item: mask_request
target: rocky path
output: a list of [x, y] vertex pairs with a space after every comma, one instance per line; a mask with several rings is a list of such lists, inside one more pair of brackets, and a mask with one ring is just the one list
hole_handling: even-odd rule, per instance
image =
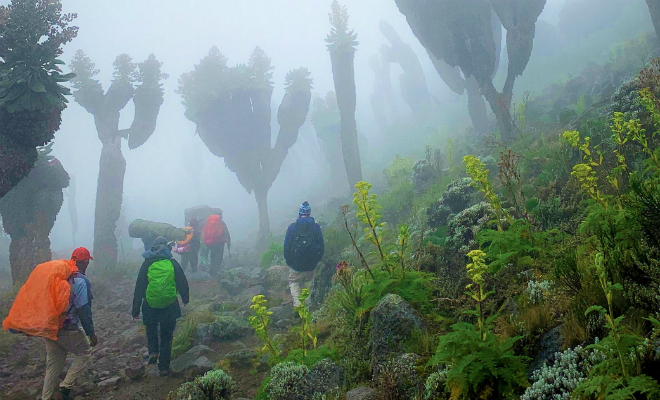
[[[257, 268], [244, 268], [228, 271], [218, 282], [202, 272], [189, 276], [191, 291], [191, 303], [183, 309], [184, 318], [191, 313], [214, 312], [219, 322], [196, 329], [193, 353], [173, 362], [172, 367], [181, 370], [173, 377], [159, 377], [156, 370], [144, 366], [147, 356], [146, 337], [142, 323], [131, 318], [130, 313], [134, 282], [130, 279], [103, 280], [99, 281], [91, 274], [95, 297], [93, 310], [99, 344], [93, 349], [88, 369], [72, 394], [75, 399], [127, 400], [134, 399], [165, 399], [168, 393], [185, 381], [211, 368], [224, 359], [231, 375], [238, 383], [234, 398], [253, 397], [265, 371], [254, 371], [250, 361], [256, 354], [253, 349], [258, 348], [258, 343], [247, 323], [251, 298], [256, 294], [263, 294], [277, 302], [282, 302], [286, 280], [284, 270], [268, 273]], [[45, 346], [39, 338], [16, 337], [9, 354], [0, 358], [0, 399], [15, 400], [39, 399], [45, 368]], [[283, 307], [273, 309], [280, 314], [283, 327], [292, 312]], [[181, 329], [182, 319], [177, 329]]]

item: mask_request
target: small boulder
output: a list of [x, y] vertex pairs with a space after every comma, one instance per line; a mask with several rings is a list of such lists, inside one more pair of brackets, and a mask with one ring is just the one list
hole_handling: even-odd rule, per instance
[[145, 365], [141, 365], [138, 367], [129, 367], [124, 370], [124, 375], [125, 373], [126, 377], [132, 380], [138, 380], [144, 376], [146, 371], [146, 369]]
[[345, 385], [344, 369], [329, 358], [320, 361], [313, 366], [310, 370], [295, 386], [295, 394], [292, 398], [296, 400], [305, 400], [314, 398], [318, 394], [331, 394], [329, 393], [339, 394]]
[[171, 361], [171, 369], [176, 373], [184, 371], [187, 368], [195, 363], [202, 356], [206, 357], [213, 354], [213, 350], [209, 347], [204, 345], [197, 345], [189, 350], [181, 356], [175, 360]]
[[269, 267], [266, 271], [264, 281], [264, 285], [270, 289], [277, 290], [284, 290], [288, 287], [289, 267], [285, 265], [276, 265]]
[[533, 371], [540, 369], [547, 361], [553, 361], [556, 353], [561, 351], [563, 346], [563, 338], [560, 331], [563, 329], [563, 325], [559, 325], [549, 331], [540, 338], [539, 343], [540, 350], [528, 368], [528, 373], [531, 375]]
[[253, 331], [246, 320], [229, 316], [219, 316], [210, 326], [210, 333], [214, 341], [223, 342], [235, 340], [248, 335]]
[[258, 295], [262, 295], [267, 296], [269, 292], [261, 285], [257, 285], [249, 288], [245, 290], [239, 295], [238, 300], [242, 309], [247, 309], [251, 306], [253, 297]]
[[207, 323], [199, 323], [195, 329], [195, 339], [197, 344], [204, 345], [208, 345], [212, 343], [211, 325]]
[[97, 386], [103, 388], [112, 387], [118, 384], [121, 379], [121, 377], [117, 376], [112, 376], [114, 377], [107, 378], [101, 381], [97, 384]]
[[376, 397], [376, 390], [372, 388], [368, 387], [358, 387], [346, 393], [346, 400], [374, 400]]
[[242, 368], [248, 368], [252, 366], [253, 362], [257, 361], [258, 356], [257, 352], [251, 349], [245, 348], [228, 353], [225, 357], [225, 359], [229, 360], [229, 364], [232, 368], [235, 366]]
[[320, 307], [333, 284], [332, 281], [334, 275], [336, 271], [336, 267], [334, 263], [326, 262], [320, 262], [314, 271], [311, 287], [310, 302], [311, 309], [316, 309]]
[[273, 307], [267, 310], [272, 312], [271, 319], [277, 321], [290, 319], [294, 317], [294, 309], [290, 306], [276, 306], [278, 307]]
[[393, 294], [387, 294], [378, 303], [372, 312], [372, 323], [373, 325], [371, 334], [372, 350], [372, 371], [376, 372], [378, 365], [383, 363], [392, 357], [403, 353], [405, 344], [415, 332], [423, 329], [423, 323], [417, 312], [404, 301], [399, 295]]

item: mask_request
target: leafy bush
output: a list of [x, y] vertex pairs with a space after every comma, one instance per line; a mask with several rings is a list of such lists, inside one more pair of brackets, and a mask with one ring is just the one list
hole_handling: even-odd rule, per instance
[[218, 370], [211, 371], [200, 377], [198, 377], [192, 382], [185, 383], [178, 389], [168, 394], [167, 400], [230, 400], [232, 390], [236, 385], [232, 378], [219, 368]]
[[483, 303], [492, 292], [485, 292], [485, 275], [489, 267], [485, 261], [485, 253], [478, 249], [467, 253], [472, 262], [467, 265], [467, 277], [473, 282], [466, 287], [467, 293], [476, 303], [476, 309], [468, 312], [477, 318], [477, 325], [462, 322], [452, 325], [452, 332], [440, 337], [436, 353], [429, 363], [433, 366], [443, 364], [448, 366], [446, 385], [453, 399], [498, 398], [514, 398], [514, 394], [527, 384], [525, 357], [515, 355], [513, 347], [519, 337], [500, 340], [492, 331], [492, 322], [498, 315], [486, 318], [483, 308]]
[[430, 374], [426, 380], [425, 383], [423, 399], [426, 400], [447, 400], [449, 397], [445, 387], [447, 376], [447, 369], [442, 369], [441, 371], [437, 371]]
[[550, 365], [546, 364], [539, 370], [534, 371], [532, 378], [533, 383], [525, 392], [520, 400], [570, 400], [572, 391], [583, 381], [587, 378], [588, 371], [598, 358], [596, 354], [591, 354], [580, 346], [573, 349], [568, 349], [563, 352], [555, 354], [555, 361]]
[[309, 372], [309, 368], [305, 365], [300, 364], [293, 362], [284, 362], [279, 364], [278, 364], [271, 369], [268, 382], [264, 385], [264, 392], [269, 400], [289, 400], [295, 393], [295, 385]]
[[545, 295], [548, 293], [552, 286], [552, 281], [539, 281], [531, 280], [528, 284], [525, 292], [531, 303], [534, 305], [542, 303]]

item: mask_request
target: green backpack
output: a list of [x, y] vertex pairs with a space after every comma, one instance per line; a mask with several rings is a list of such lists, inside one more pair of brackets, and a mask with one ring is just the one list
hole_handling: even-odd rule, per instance
[[164, 259], [152, 263], [147, 272], [148, 280], [148, 284], [146, 292], [146, 300], [149, 306], [153, 308], [164, 308], [177, 301], [177, 294], [174, 269], [172, 262], [168, 259]]

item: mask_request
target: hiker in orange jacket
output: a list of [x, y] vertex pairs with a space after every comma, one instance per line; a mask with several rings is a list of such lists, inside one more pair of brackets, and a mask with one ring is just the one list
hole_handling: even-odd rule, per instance
[[[89, 263], [93, 259], [86, 248], [80, 247], [73, 251], [71, 259], [76, 264], [78, 271], [71, 275], [68, 279], [71, 289], [70, 304], [66, 314], [66, 318], [62, 327], [57, 334], [57, 340], [44, 338], [47, 353], [46, 364], [46, 371], [42, 393], [42, 400], [61, 399], [66, 400], [70, 399], [70, 393], [75, 381], [85, 369], [89, 358], [90, 348], [97, 345], [98, 339], [95, 333], [91, 310], [92, 300], [91, 284], [85, 274]], [[59, 392], [55, 392], [57, 382], [62, 371], [69, 351], [75, 356], [64, 380], [59, 383]]]

